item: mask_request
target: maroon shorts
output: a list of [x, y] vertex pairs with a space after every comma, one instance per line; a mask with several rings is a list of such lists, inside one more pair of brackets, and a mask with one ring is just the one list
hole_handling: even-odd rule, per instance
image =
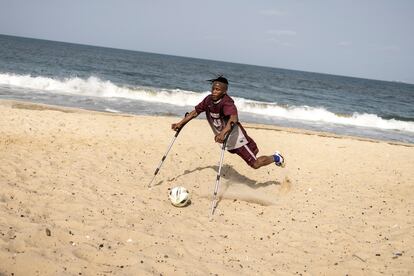
[[249, 139], [251, 140], [247, 144], [236, 149], [229, 150], [230, 153], [236, 154], [240, 156], [249, 166], [253, 167], [253, 165], [257, 159], [257, 157], [256, 156], [259, 151], [256, 144], [253, 140]]

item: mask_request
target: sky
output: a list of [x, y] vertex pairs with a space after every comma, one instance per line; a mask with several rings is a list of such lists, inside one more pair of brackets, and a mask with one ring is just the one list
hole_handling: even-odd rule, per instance
[[0, 34], [37, 38], [157, 53], [200, 58], [289, 69], [383, 80], [414, 83], [414, 1], [408, 0], [223, 0], [86, 0], [0, 0]]

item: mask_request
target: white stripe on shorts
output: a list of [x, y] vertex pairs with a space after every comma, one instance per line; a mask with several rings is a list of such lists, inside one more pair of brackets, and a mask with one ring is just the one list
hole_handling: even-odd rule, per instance
[[256, 156], [254, 154], [247, 145], [244, 145], [245, 149], [249, 152], [254, 159], [257, 160]]

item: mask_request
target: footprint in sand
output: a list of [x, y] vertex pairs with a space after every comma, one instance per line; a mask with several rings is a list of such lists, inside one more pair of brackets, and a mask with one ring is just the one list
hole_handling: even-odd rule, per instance
[[90, 262], [94, 261], [97, 255], [97, 251], [96, 249], [89, 246], [83, 246], [82, 248], [78, 248], [74, 250], [73, 251], [73, 255], [78, 258], [86, 261]]
[[16, 238], [10, 242], [9, 243], [7, 247], [7, 248], [10, 252], [17, 253], [23, 253], [25, 251], [26, 247], [26, 245], [24, 241]]

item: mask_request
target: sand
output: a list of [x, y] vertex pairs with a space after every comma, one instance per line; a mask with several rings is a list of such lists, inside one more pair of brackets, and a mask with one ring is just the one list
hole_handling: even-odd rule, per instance
[[[270, 154], [279, 149], [285, 156], [288, 165], [283, 169], [272, 165], [256, 170], [250, 168], [236, 155], [225, 153], [219, 203], [212, 221], [209, 216], [212, 192], [214, 187], [220, 154], [220, 147], [213, 142], [213, 134], [205, 120], [192, 120], [181, 132], [155, 181], [152, 190], [145, 188], [174, 134], [169, 125], [180, 118], [120, 115], [2, 100], [0, 108], [0, 275], [347, 275], [414, 275], [414, 145], [395, 143], [253, 124], [244, 124], [248, 132], [256, 141], [262, 154]], [[192, 204], [184, 208], [173, 207], [167, 198], [168, 188], [178, 185], [186, 186], [192, 194]]]

